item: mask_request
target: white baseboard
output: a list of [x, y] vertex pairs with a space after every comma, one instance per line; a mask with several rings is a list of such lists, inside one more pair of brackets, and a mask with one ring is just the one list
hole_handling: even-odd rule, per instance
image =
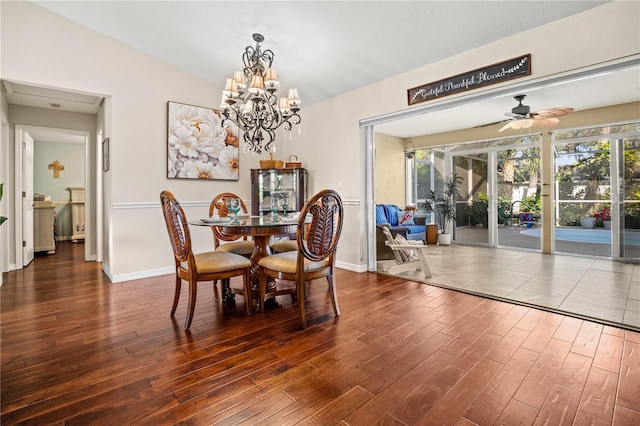
[[[113, 275], [103, 263], [102, 271], [105, 273], [112, 283], [116, 283], [157, 276], [171, 274], [175, 273], [175, 267], [161, 268], [152, 270], [140, 271], [127, 274]], [[359, 273], [362, 273], [368, 271], [366, 265], [356, 265], [343, 262], [336, 262], [336, 267], [347, 270]]]
[[175, 273], [175, 266], [150, 270], [140, 271], [135, 272], [126, 274], [112, 275], [110, 271], [103, 264], [103, 271], [109, 278], [112, 283], [117, 283], [121, 282], [146, 278], [163, 275], [171, 274]]
[[352, 264], [344, 262], [336, 261], [336, 267], [354, 272], [360, 273], [367, 272], [367, 266], [365, 265], [360, 265]]

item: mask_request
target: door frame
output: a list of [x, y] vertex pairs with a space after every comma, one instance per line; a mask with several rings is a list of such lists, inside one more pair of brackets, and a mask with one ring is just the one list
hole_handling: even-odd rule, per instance
[[92, 261], [91, 248], [93, 243], [94, 235], [93, 230], [97, 228], [94, 217], [92, 202], [95, 196], [90, 185], [92, 175], [94, 171], [91, 167], [91, 143], [90, 132], [86, 131], [38, 126], [15, 124], [14, 140], [15, 142], [14, 160], [15, 174], [14, 189], [15, 201], [14, 205], [15, 211], [14, 213], [15, 251], [16, 260], [15, 265], [16, 269], [22, 269], [23, 260], [22, 245], [23, 236], [22, 227], [22, 198], [21, 194], [22, 188], [22, 136], [23, 132], [40, 132], [45, 131], [55, 133], [78, 135], [84, 136], [84, 159], [85, 165], [84, 182], [86, 198], [85, 209], [86, 215], [85, 254], [85, 261]]

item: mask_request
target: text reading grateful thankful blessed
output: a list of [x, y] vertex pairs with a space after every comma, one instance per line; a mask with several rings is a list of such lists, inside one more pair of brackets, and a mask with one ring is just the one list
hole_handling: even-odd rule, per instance
[[410, 105], [469, 90], [488, 85], [498, 83], [512, 79], [529, 75], [531, 74], [531, 55], [528, 54], [523, 56], [461, 74], [445, 79], [408, 89], [408, 104]]

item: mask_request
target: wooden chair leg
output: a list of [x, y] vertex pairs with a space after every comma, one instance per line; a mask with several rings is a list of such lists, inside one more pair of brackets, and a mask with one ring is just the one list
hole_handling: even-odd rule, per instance
[[217, 301], [219, 299], [218, 288], [217, 284], [219, 280], [214, 280], [213, 283], [213, 287], [214, 297]]
[[195, 308], [196, 299], [197, 295], [197, 281], [189, 281], [189, 287], [188, 304], [187, 315], [185, 323], [185, 330], [189, 329], [192, 321]]
[[174, 299], [172, 308], [171, 313], [171, 317], [173, 317], [176, 311], [180, 296], [182, 279], [176, 274], [176, 283], [175, 288]]
[[330, 296], [334, 312], [336, 317], [340, 315], [338, 303], [336, 295], [335, 276], [332, 274], [327, 276], [328, 285], [329, 289]]
[[305, 296], [306, 291], [305, 289], [306, 283], [303, 278], [296, 280], [296, 286], [299, 310], [303, 329], [307, 328], [306, 312], [305, 307], [306, 294]]
[[245, 301], [246, 307], [247, 315], [251, 315], [253, 312], [252, 296], [250, 286], [250, 269], [245, 269], [243, 276], [243, 293]]

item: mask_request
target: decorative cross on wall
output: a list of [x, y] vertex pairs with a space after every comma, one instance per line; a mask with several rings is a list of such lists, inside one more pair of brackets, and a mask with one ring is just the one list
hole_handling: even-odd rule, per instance
[[48, 165], [48, 169], [53, 170], [53, 177], [57, 179], [58, 178], [60, 177], [60, 171], [64, 170], [64, 166], [60, 164], [58, 160], [55, 160], [54, 162]]

